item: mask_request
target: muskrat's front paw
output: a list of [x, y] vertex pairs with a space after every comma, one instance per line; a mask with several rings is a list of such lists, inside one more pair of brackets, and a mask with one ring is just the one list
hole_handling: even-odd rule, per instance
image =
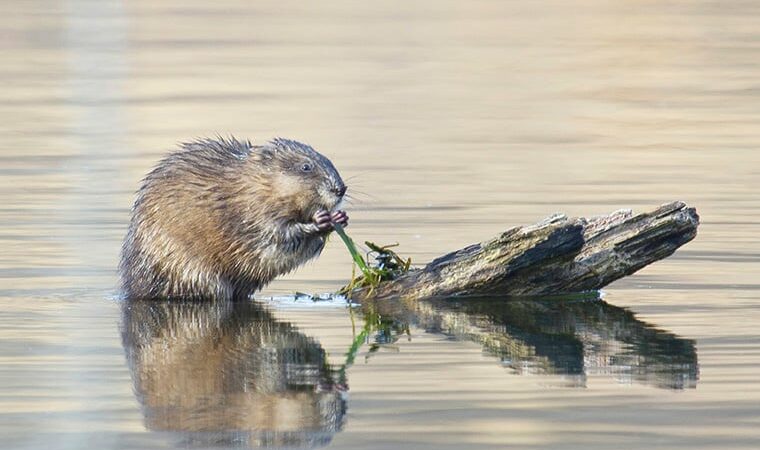
[[334, 223], [340, 224], [344, 227], [348, 226], [348, 217], [345, 211], [336, 211], [331, 214], [331, 221]]
[[333, 227], [330, 215], [327, 211], [317, 211], [312, 218], [313, 223], [317, 226], [317, 229], [321, 232], [326, 232], [331, 231]]

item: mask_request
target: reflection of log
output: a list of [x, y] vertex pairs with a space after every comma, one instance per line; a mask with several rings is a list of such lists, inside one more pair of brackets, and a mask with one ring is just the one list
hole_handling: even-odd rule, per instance
[[219, 443], [227, 440], [244, 441], [250, 447], [312, 447], [326, 445], [342, 426], [345, 409], [345, 382], [334, 374], [319, 343], [305, 336], [289, 323], [275, 320], [263, 307], [252, 302], [218, 303], [192, 302], [152, 302], [132, 301], [125, 304], [123, 310], [122, 337], [137, 396], [143, 408], [147, 428], [156, 431], [181, 431], [186, 438], [198, 443]]
[[598, 289], [651, 263], [670, 255], [679, 247], [695, 237], [699, 220], [695, 210], [680, 202], [663, 205], [652, 212], [635, 215], [629, 210], [623, 210], [604, 216], [587, 219], [555, 215], [535, 225], [512, 228], [493, 239], [439, 257], [420, 270], [413, 271], [395, 280], [384, 282], [370, 293], [367, 289], [353, 292], [352, 298], [380, 297], [428, 298], [444, 296], [496, 294], [501, 295], [540, 295], [579, 292]]
[[496, 357], [506, 366], [519, 373], [548, 374], [565, 375], [575, 386], [585, 386], [587, 375], [610, 374], [624, 382], [635, 382], [663, 388], [679, 389], [695, 387], [698, 377], [697, 355], [694, 341], [681, 338], [640, 321], [629, 311], [599, 300], [595, 293], [568, 297], [526, 298], [470, 297], [466, 298], [415, 300], [393, 298], [363, 301], [364, 310], [391, 322], [391, 329], [402, 330], [412, 324], [428, 331], [479, 343], [486, 353]]

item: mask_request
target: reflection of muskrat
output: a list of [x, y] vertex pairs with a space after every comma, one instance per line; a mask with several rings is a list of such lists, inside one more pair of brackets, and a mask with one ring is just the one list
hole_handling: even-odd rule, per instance
[[344, 367], [332, 365], [320, 343], [303, 334], [293, 324], [275, 319], [268, 309], [254, 302], [176, 302], [132, 301], [123, 303], [121, 332], [128, 365], [147, 428], [153, 431], [182, 432], [183, 440], [191, 440], [195, 449], [202, 443], [218, 449], [221, 443], [235, 441], [234, 448], [246, 447], [311, 448], [326, 445], [342, 427], [345, 420], [348, 385]]
[[181, 145], [181, 149], [162, 160], [144, 179], [133, 207], [131, 224], [122, 249], [120, 272], [124, 293], [131, 298], [193, 298], [230, 299], [245, 298], [277, 276], [288, 272], [320, 253], [334, 222], [346, 225], [349, 217], [338, 209], [347, 188], [332, 163], [308, 145], [285, 139], [277, 139], [265, 145], [253, 146], [247, 141], [220, 138], [199, 140]]

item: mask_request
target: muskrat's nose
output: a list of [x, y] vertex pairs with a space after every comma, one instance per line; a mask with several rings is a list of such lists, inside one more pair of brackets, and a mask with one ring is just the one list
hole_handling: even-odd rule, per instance
[[343, 185], [339, 186], [332, 189], [332, 193], [333, 192], [340, 197], [341, 197], [345, 194], [347, 190], [347, 186]]

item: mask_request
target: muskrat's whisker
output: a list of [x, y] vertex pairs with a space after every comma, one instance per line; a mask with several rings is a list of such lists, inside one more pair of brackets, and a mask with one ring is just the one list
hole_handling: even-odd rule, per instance
[[372, 200], [378, 200], [380, 199], [376, 196], [372, 194], [362, 191], [354, 189], [351, 189], [350, 194], [346, 194], [348, 195], [352, 195], [357, 194], [361, 196], [363, 196]]
[[366, 175], [371, 172], [366, 171], [365, 172], [361, 172], [353, 175], [349, 177], [345, 178], [345, 182], [346, 181], [357, 179]]
[[345, 194], [344, 196], [344, 200], [346, 204], [354, 205], [363, 204], [368, 204], [372, 202], [376, 202], [379, 200], [376, 198], [372, 198], [368, 195], [362, 196], [357, 196]]
[[346, 205], [355, 206], [360, 203], [354, 198], [344, 197], [344, 202]]

